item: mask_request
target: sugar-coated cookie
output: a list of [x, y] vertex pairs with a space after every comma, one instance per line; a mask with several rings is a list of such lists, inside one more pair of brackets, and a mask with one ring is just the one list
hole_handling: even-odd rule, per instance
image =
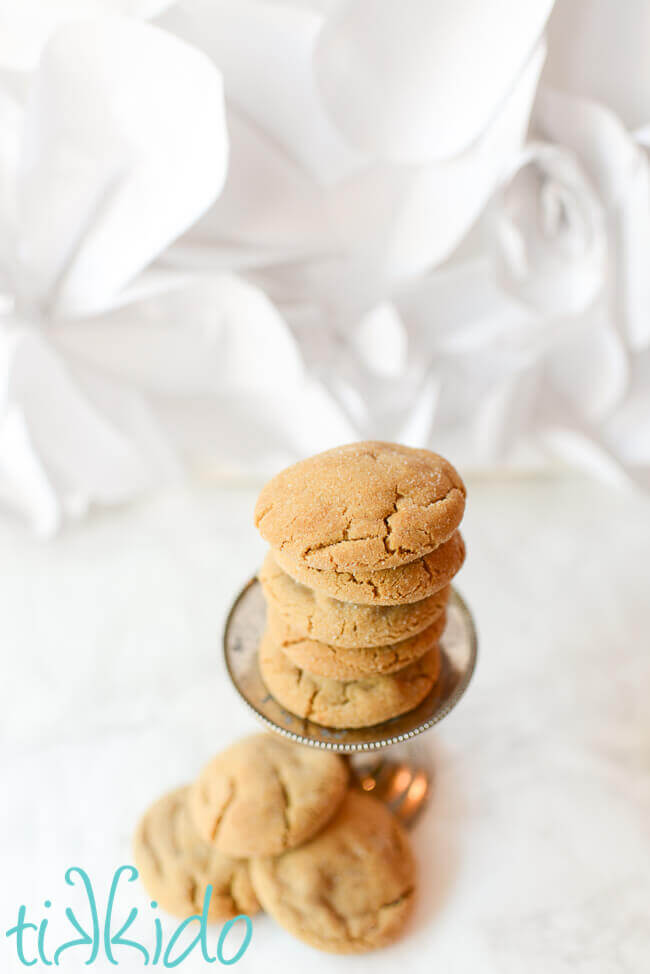
[[410, 915], [414, 899], [416, 875], [415, 861], [407, 835], [388, 808], [372, 796], [351, 789], [336, 815], [322, 832], [308, 843], [275, 858], [254, 859], [251, 865], [251, 875], [256, 892], [263, 907], [280, 925], [297, 938], [318, 949], [334, 953], [360, 953], [388, 945], [400, 936]]
[[149, 808], [138, 825], [134, 838], [134, 861], [146, 890], [162, 909], [178, 917], [184, 918], [202, 912], [206, 887], [209, 883], [213, 887], [207, 919], [214, 921], [229, 919], [243, 913], [251, 915], [259, 911], [259, 905], [251, 884], [247, 861], [226, 856], [199, 837], [188, 814], [186, 800], [190, 789], [183, 787], [171, 792], [158, 800]]
[[414, 709], [428, 694], [438, 678], [441, 664], [440, 650], [437, 646], [398, 672], [388, 675], [374, 675], [350, 681], [335, 680], [312, 675], [297, 667], [275, 642], [267, 629], [261, 641], [259, 653], [259, 663], [262, 679], [269, 692], [290, 713], [330, 728], [348, 729], [372, 726]]
[[272, 547], [309, 569], [343, 571], [361, 569], [373, 570], [393, 568], [418, 559], [449, 539], [460, 524], [465, 508], [465, 487], [458, 473], [446, 459], [432, 452], [391, 443], [370, 441], [341, 446], [296, 463], [272, 478], [261, 491], [255, 509], [255, 523], [263, 537]]
[[396, 605], [416, 602], [426, 598], [446, 587], [462, 566], [465, 555], [465, 546], [460, 532], [456, 531], [449, 540], [419, 559], [392, 569], [371, 571], [358, 569], [346, 571], [323, 570], [307, 567], [303, 562], [284, 551], [274, 550], [273, 555], [279, 566], [295, 580], [319, 592], [339, 600], [360, 604], [379, 605]]
[[269, 607], [296, 631], [309, 638], [315, 639], [336, 647], [361, 648], [380, 646], [406, 639], [429, 627], [444, 612], [451, 591], [448, 586], [420, 601], [398, 605], [362, 605], [340, 601], [295, 581], [275, 561], [272, 552], [268, 552], [259, 574], [265, 597]]
[[391, 674], [403, 668], [436, 646], [444, 630], [447, 615], [444, 611], [428, 628], [414, 636], [385, 646], [352, 649], [333, 646], [314, 639], [305, 638], [273, 610], [269, 608], [267, 616], [269, 635], [295, 665], [309, 674], [339, 680], [353, 680], [374, 674]]
[[199, 835], [224, 854], [235, 857], [273, 855], [310, 839], [333, 815], [344, 796], [348, 779], [347, 766], [338, 754], [308, 748], [269, 734], [259, 734], [238, 741], [207, 764], [190, 790], [188, 806]]

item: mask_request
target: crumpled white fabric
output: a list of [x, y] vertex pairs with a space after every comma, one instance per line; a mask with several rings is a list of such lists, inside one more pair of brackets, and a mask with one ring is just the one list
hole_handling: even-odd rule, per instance
[[[206, 4], [182, 0], [163, 17], [163, 23], [200, 46], [218, 63], [233, 38], [247, 35], [257, 55], [254, 73], [244, 57], [224, 69], [234, 153], [244, 163], [231, 169], [221, 199], [167, 258], [188, 266], [238, 266], [283, 309], [309, 359], [361, 435], [389, 436], [440, 445], [472, 466], [506, 462], [541, 463], [550, 455], [614, 479], [623, 480], [624, 451], [605, 440], [604, 423], [631, 390], [630, 355], [645, 346], [647, 266], [646, 157], [635, 138], [605, 106], [571, 97], [547, 84], [536, 95], [533, 140], [521, 148], [545, 53], [539, 39], [551, 5], [517, 5], [507, 29], [488, 5], [407, 3], [396, 18], [391, 1], [377, 5], [371, 30], [362, 4], [349, 2], [331, 6], [265, 3], [218, 3], [210, 30], [204, 31]], [[330, 120], [358, 154], [345, 165], [330, 156], [328, 181], [309, 160], [301, 141], [304, 127], [291, 128], [273, 99], [251, 116], [252, 98], [242, 80], [255, 73], [256, 83], [286, 91], [300, 63], [302, 90], [315, 97], [308, 56], [293, 58], [301, 21], [304, 51], [311, 52], [317, 89]], [[243, 169], [251, 174], [250, 185], [264, 186], [262, 210], [246, 211]], [[477, 233], [467, 235], [490, 201]], [[434, 269], [449, 260], [458, 272]], [[472, 50], [472, 72], [464, 58]], [[293, 19], [293, 32], [281, 29]]]
[[[637, 20], [612, 0], [558, 0], [549, 22], [550, 54], [543, 36], [551, 0], [526, 4], [379, 0], [369, 16], [361, 0], [104, 0], [134, 16], [117, 20], [124, 59], [116, 72], [115, 30], [68, 23], [73, 0], [29, 4], [38, 14], [33, 32], [14, 7], [0, 2], [0, 16], [17, 43], [0, 44], [0, 208], [0, 309], [0, 494], [46, 531], [94, 502], [111, 503], [179, 475], [182, 456], [222, 477], [257, 474], [339, 441], [375, 435], [436, 446], [466, 467], [542, 463], [551, 455], [619, 483], [650, 466], [648, 396], [650, 325], [647, 266], [650, 243], [648, 164], [650, 93], [636, 53], [650, 0], [632, 0]], [[152, 17], [159, 30], [137, 22]]]
[[557, 144], [529, 142], [513, 160], [492, 200], [488, 216], [493, 239], [495, 268], [501, 286], [527, 304], [547, 314], [580, 313], [592, 303], [601, 290], [607, 255], [607, 232], [603, 207], [576, 156]]
[[161, 12], [175, 0], [0, 0], [0, 66], [18, 71], [27, 71], [36, 68], [44, 46], [55, 28], [75, 18], [101, 15], [109, 13], [123, 14], [138, 18], [152, 18]]
[[[431, 405], [419, 408], [413, 404], [422, 388], [431, 401], [436, 396], [432, 379], [420, 373], [420, 357], [406, 329], [391, 314], [390, 296], [451, 255], [486, 205], [503, 170], [523, 141], [545, 51], [532, 30], [527, 55], [513, 61], [509, 87], [489, 118], [477, 120], [469, 147], [449, 158], [423, 158], [411, 165], [350, 144], [346, 156], [340, 153], [344, 132], [337, 134], [318, 102], [316, 60], [332, 11], [317, 4], [180, 0], [158, 22], [204, 50], [223, 69], [231, 147], [231, 164], [223, 193], [205, 217], [164, 256], [170, 265], [203, 269], [236, 269], [265, 291], [289, 322], [313, 373], [322, 380], [344, 412], [356, 436], [375, 435], [416, 439], [431, 433]], [[287, 107], [280, 99], [265, 97], [258, 106], [259, 92], [285, 92], [299, 89], [293, 126], [287, 124]], [[315, 144], [329, 148], [317, 165], [309, 154], [315, 125], [323, 127]], [[385, 104], [382, 91], [376, 91], [375, 118]], [[401, 107], [405, 118], [412, 108], [407, 99]]]
[[647, 267], [649, 254], [648, 157], [639, 137], [627, 131], [610, 111], [597, 103], [541, 86], [532, 119], [538, 141], [531, 142], [514, 158], [483, 219], [484, 253], [415, 283], [398, 301], [400, 317], [411, 330], [437, 379], [435, 441], [458, 449], [468, 464], [517, 460], [526, 465], [549, 456], [613, 483], [649, 482], [650, 456], [650, 309]]
[[[640, 138], [628, 131], [610, 109], [582, 96], [569, 95], [542, 84], [533, 114], [536, 131], [547, 141], [526, 151], [518, 177], [534, 162], [542, 174], [517, 187], [517, 176], [509, 181], [493, 204], [492, 240], [500, 283], [508, 292], [525, 301], [551, 337], [549, 350], [536, 364], [536, 422], [538, 434], [554, 454], [608, 480], [625, 481], [625, 473], [646, 483], [650, 460], [650, 390], [647, 384], [647, 363], [650, 340], [650, 284], [647, 265], [650, 258], [650, 160]], [[640, 417], [643, 400], [647, 411], [645, 421], [625, 428], [621, 415]], [[508, 211], [507, 196], [514, 195], [518, 204], [517, 223]], [[628, 402], [639, 403], [632, 415]]]
[[[306, 385], [313, 401], [300, 418], [305, 422], [323, 407], [316, 389], [307, 382], [298, 352], [277, 312], [249, 284], [227, 275], [206, 282], [201, 276], [147, 266], [210, 205], [221, 190], [228, 164], [221, 75], [203, 55], [162, 30], [117, 17], [84, 19], [58, 28], [48, 40], [24, 105], [3, 92], [0, 102], [1, 239], [0, 262], [3, 297], [0, 318], [0, 498], [29, 518], [39, 533], [52, 533], [66, 516], [82, 514], [91, 503], [114, 503], [180, 476], [179, 441], [165, 419], [166, 397], [179, 393], [192, 403], [219, 389], [222, 427], [231, 391], [246, 400], [242, 412], [264, 411], [272, 428], [272, 410], [258, 402], [269, 389], [265, 374], [284, 384], [283, 425], [301, 426], [286, 419]], [[277, 450], [260, 444], [261, 461]]]
[[326, 108], [348, 140], [366, 152], [399, 163], [413, 164], [453, 158], [470, 147], [497, 113], [539, 42], [554, 0], [493, 0], [489, 4], [466, 0], [374, 0], [371, 11], [357, 0], [344, 0], [324, 24], [318, 38], [315, 56], [315, 72]]
[[549, 51], [544, 82], [568, 94], [589, 98], [607, 107], [617, 116], [628, 131], [635, 131], [650, 121], [650, 62], [647, 56], [647, 39], [650, 28], [650, 3], [646, 0], [626, 0], [625, 4], [613, 0], [557, 0], [548, 25]]
[[[403, 282], [448, 257], [486, 204], [504, 164], [521, 145], [545, 51], [532, 29], [525, 54], [513, 59], [512, 71], [500, 101], [485, 115], [466, 124], [468, 146], [454, 146], [453, 156], [440, 150], [405, 166], [388, 152], [364, 151], [348, 142], [329, 120], [316, 85], [318, 54], [330, 24], [329, 17], [302, 6], [247, 0], [180, 0], [158, 22], [203, 49], [224, 72], [233, 157], [224, 191], [216, 205], [169, 256], [187, 266], [270, 269], [270, 275], [260, 278], [271, 297], [282, 305], [309, 304], [330, 320], [345, 322], [365, 312]], [[374, 91], [373, 118], [379, 119], [386, 108], [384, 88]], [[347, 78], [346, 90], [350, 99], [365, 80]], [[398, 102], [404, 120], [413, 109], [409, 98]], [[411, 62], [403, 61], [403, 71], [408, 75]], [[430, 5], [419, 4], [422, 18]], [[438, 128], [433, 118], [426, 132]], [[366, 32], [371, 44], [375, 30]], [[422, 64], [429, 63], [423, 50]]]
[[[379, 110], [394, 89], [373, 87], [354, 89], [354, 70], [341, 83], [340, 111], [353, 113], [364, 98], [377, 97], [366, 125], [378, 118], [372, 167], [361, 171], [343, 209], [355, 241], [337, 266], [337, 248], [327, 260], [267, 260], [252, 273], [282, 306], [362, 435], [385, 435], [443, 446], [469, 466], [519, 462], [533, 466], [551, 457], [618, 483], [641, 478], [650, 464], [649, 413], [639, 421], [647, 402], [648, 288], [649, 233], [647, 127], [631, 129], [587, 92], [576, 98], [558, 89], [548, 68], [533, 111], [533, 141], [520, 151], [521, 138], [512, 138], [495, 157], [497, 177], [474, 156], [456, 187], [445, 182], [445, 166], [459, 174], [462, 155], [425, 168], [431, 177], [410, 182], [418, 167], [396, 165], [391, 154], [400, 140], [381, 142], [382, 126], [391, 122]], [[613, 89], [629, 93], [636, 68], [626, 60], [632, 17], [612, 33], [619, 46], [611, 52], [611, 69], [602, 64], [611, 9], [599, 19], [591, 4], [590, 17], [600, 23], [598, 41], [593, 26], [563, 32], [568, 59], [592, 57], [598, 43], [603, 75]], [[482, 174], [495, 193], [478, 232], [465, 238], [490, 193], [471, 199]], [[418, 222], [403, 221], [404, 201], [418, 184], [430, 186], [431, 207], [421, 192], [413, 209]], [[362, 7], [344, 3], [324, 26], [319, 44], [344, 21]], [[340, 43], [370, 47], [366, 66], [376, 54], [375, 33], [357, 31]], [[523, 70], [500, 105], [500, 113], [522, 93], [527, 75]], [[336, 347], [324, 350], [313, 334], [325, 327], [325, 316]], [[639, 121], [642, 101], [637, 95], [633, 112], [614, 96], [623, 118]], [[560, 2], [552, 18], [550, 36], [557, 41], [556, 19], [568, 6]], [[376, 246], [364, 252], [362, 227], [367, 227]], [[497, 114], [473, 146], [493, 136]], [[426, 271], [448, 258], [454, 270]], [[372, 348], [372, 336], [387, 347], [385, 356]], [[400, 176], [410, 184], [406, 194], [395, 191]], [[361, 206], [364, 197], [384, 204]], [[584, 36], [590, 38], [590, 50], [580, 47]], [[353, 143], [368, 152], [370, 141]], [[466, 203], [469, 216], [463, 225], [461, 214]], [[343, 133], [346, 127], [328, 106]], [[218, 232], [211, 245], [219, 250]]]
[[120, 18], [106, 17], [79, 21], [57, 29], [47, 42], [24, 105], [5, 95], [2, 101], [2, 231], [1, 268], [4, 299], [0, 327], [0, 492], [8, 505], [25, 513], [40, 532], [52, 532], [65, 515], [83, 512], [91, 501], [111, 502], [178, 475], [179, 463], [141, 398], [118, 378], [91, 374], [82, 361], [62, 357], [56, 346], [59, 323], [73, 316], [99, 312], [128, 299], [127, 290], [138, 273], [215, 199], [224, 179], [227, 154], [225, 127], [215, 122], [223, 111], [222, 79], [208, 60], [159, 30]]

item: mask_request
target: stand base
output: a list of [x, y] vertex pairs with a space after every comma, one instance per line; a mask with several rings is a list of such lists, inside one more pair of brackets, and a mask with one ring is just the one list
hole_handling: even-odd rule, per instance
[[[432, 769], [419, 766], [411, 761], [418, 756], [410, 753], [413, 748], [412, 744], [391, 747], [391, 759], [386, 759], [378, 751], [354, 754], [348, 758], [353, 779], [362, 790], [371, 794], [388, 806], [393, 813], [405, 826], [410, 827], [424, 808], [432, 790]], [[405, 749], [402, 760], [392, 752]]]

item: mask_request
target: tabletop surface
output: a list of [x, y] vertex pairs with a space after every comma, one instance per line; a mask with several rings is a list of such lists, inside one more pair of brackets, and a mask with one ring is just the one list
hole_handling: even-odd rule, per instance
[[[367, 957], [330, 957], [295, 942], [266, 917], [255, 918], [252, 944], [235, 969], [244, 972], [309, 965], [310, 971], [383, 972], [440, 970], [448, 974], [641, 974], [650, 962], [650, 499], [574, 478], [470, 481], [465, 531], [469, 557], [457, 585], [475, 613], [480, 639], [478, 668], [466, 696], [451, 715], [415, 743], [416, 759], [429, 765], [434, 779], [432, 802], [412, 833], [420, 868], [420, 896], [412, 927], [400, 944]], [[193, 777], [208, 758], [234, 738], [258, 728], [226, 680], [219, 637], [230, 601], [261, 560], [264, 548], [251, 523], [256, 489], [190, 486], [117, 511], [96, 515], [51, 543], [35, 540], [13, 521], [0, 520], [1, 753], [5, 794], [0, 835], [2, 933], [15, 923], [20, 903], [39, 920], [48, 913], [52, 948], [71, 937], [62, 912], [84, 900], [62, 877], [71, 865], [85, 868], [99, 901], [105, 901], [115, 868], [131, 861], [130, 837], [140, 813], [155, 796]], [[135, 886], [123, 890], [121, 915], [138, 906], [138, 939], [152, 944], [148, 898]], [[116, 948], [123, 971], [141, 970], [143, 957], [130, 948]], [[20, 971], [13, 942], [1, 936], [2, 969]], [[209, 969], [195, 952], [178, 969], [192, 973]], [[78, 952], [60, 967], [80, 971], [87, 953]], [[90, 970], [115, 970], [100, 955]]]

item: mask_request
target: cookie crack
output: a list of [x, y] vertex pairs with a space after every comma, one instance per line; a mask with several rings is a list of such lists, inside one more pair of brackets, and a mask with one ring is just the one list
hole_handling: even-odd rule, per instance
[[337, 547], [346, 543], [377, 539], [377, 534], [373, 532], [369, 534], [356, 536], [351, 539], [349, 533], [352, 523], [351, 519], [343, 530], [343, 536], [337, 540], [313, 544], [304, 549], [301, 556], [305, 558], [315, 552]]
[[255, 521], [257, 527], [269, 513], [273, 507], [273, 503], [269, 503], [257, 516], [256, 523]]
[[[393, 532], [391, 519], [401, 511], [397, 502], [408, 497], [396, 486], [393, 504], [393, 510], [382, 518], [381, 522], [384, 527], [384, 533], [381, 539], [385, 550], [388, 555], [399, 554], [415, 554], [414, 549], [406, 545], [392, 545], [390, 540]], [[373, 532], [350, 539], [349, 534], [353, 519], [349, 518], [341, 533], [341, 537], [328, 541], [310, 545], [303, 550], [301, 557], [305, 559], [314, 552], [322, 551], [340, 546], [351, 541], [353, 542], [379, 539], [379, 532]], [[413, 503], [411, 507], [424, 511], [446, 503], [455, 493], [464, 496], [459, 487], [451, 486], [444, 495], [426, 503]], [[348, 507], [341, 512], [342, 517], [347, 514]], [[285, 546], [286, 542], [282, 542], [280, 546], [281, 550]]]
[[[391, 519], [395, 514], [399, 513], [398, 501], [404, 498], [406, 495], [402, 493], [396, 487], [395, 498], [393, 504], [393, 511], [383, 519], [386, 530], [386, 534], [383, 539], [385, 549], [388, 554], [410, 554], [414, 553], [412, 548], [402, 545], [394, 547], [390, 545], [389, 541], [392, 531]], [[424, 511], [442, 504], [444, 505], [455, 492], [463, 496], [459, 488], [452, 486], [443, 496], [438, 498], [425, 504], [413, 504], [412, 507]]]
[[313, 712], [315, 701], [318, 694], [318, 688], [315, 688], [308, 699], [305, 714], [305, 719], [309, 719]]
[[159, 875], [163, 875], [164, 870], [162, 863], [162, 859], [157, 852], [151, 834], [149, 825], [145, 823], [142, 829], [142, 844], [144, 848], [148, 853], [153, 863], [155, 868]]
[[282, 842], [283, 847], [286, 848], [291, 830], [291, 811], [292, 805], [290, 791], [288, 786], [281, 773], [279, 768], [276, 764], [270, 763], [270, 770], [274, 776], [282, 797], [282, 811], [284, 827], [283, 831]]
[[387, 515], [383, 518], [383, 522], [385, 529], [385, 533], [383, 537], [383, 542], [386, 553], [391, 554], [395, 552], [395, 550], [399, 551], [407, 550], [409, 549], [404, 549], [399, 546], [395, 549], [390, 545], [390, 539], [392, 532], [392, 526], [390, 522], [391, 517], [398, 512], [398, 501], [404, 497], [404, 494], [400, 492], [397, 487], [395, 490], [395, 497], [393, 501], [393, 509], [392, 513]]
[[434, 581], [435, 577], [426, 559], [427, 558], [423, 558], [421, 563], [424, 571], [430, 581]]
[[378, 912], [392, 908], [400, 905], [414, 894], [415, 889], [414, 886], [410, 886], [400, 895], [392, 900], [382, 904], [378, 908]]
[[236, 793], [236, 788], [234, 780], [232, 778], [228, 780], [229, 786], [229, 794], [220, 811], [214, 818], [210, 831], [210, 837], [212, 841], [215, 841], [219, 829], [224, 817], [235, 797]]
[[295, 646], [298, 644], [305, 642], [304, 637], [293, 637], [284, 635], [281, 641], [282, 648], [286, 648]]
[[[346, 681], [338, 680], [335, 682], [339, 683], [342, 696], [342, 700], [336, 700], [335, 705], [336, 708], [344, 708], [354, 701], [349, 697], [348, 686], [359, 681], [356, 679], [351, 679]], [[328, 708], [330, 704], [326, 691], [321, 688], [316, 688], [310, 702], [310, 707], [309, 714], [313, 709], [314, 705], [318, 702], [322, 694], [324, 694]]]
[[370, 947], [374, 946], [367, 936], [373, 933], [379, 925], [381, 913], [399, 906], [415, 894], [415, 886], [410, 886], [402, 893], [397, 897], [392, 900], [382, 904], [377, 907], [375, 922], [366, 930], [362, 938], [357, 938], [357, 942], [362, 943]]
[[203, 896], [200, 897], [196, 895], [199, 891], [198, 884], [194, 876], [190, 875], [187, 878], [187, 892], [188, 898], [197, 912], [201, 911], [203, 904]]
[[319, 904], [322, 906], [334, 921], [342, 926], [346, 938], [355, 940], [351, 933], [350, 924], [350, 919], [347, 915], [343, 914], [338, 910], [329, 897], [322, 895], [318, 899]]
[[237, 876], [235, 872], [233, 871], [230, 876], [226, 894], [230, 901], [230, 908], [235, 912], [239, 912], [239, 904], [237, 900], [234, 887]]
[[377, 585], [370, 579], [358, 579], [353, 575], [353, 579], [363, 585], [369, 587], [375, 599], [380, 597], [379, 589]]
[[182, 834], [182, 818], [185, 813], [183, 807], [179, 804], [174, 807], [172, 814], [172, 818], [170, 830], [170, 841], [173, 851], [176, 856], [181, 856], [183, 851], [180, 837]]

